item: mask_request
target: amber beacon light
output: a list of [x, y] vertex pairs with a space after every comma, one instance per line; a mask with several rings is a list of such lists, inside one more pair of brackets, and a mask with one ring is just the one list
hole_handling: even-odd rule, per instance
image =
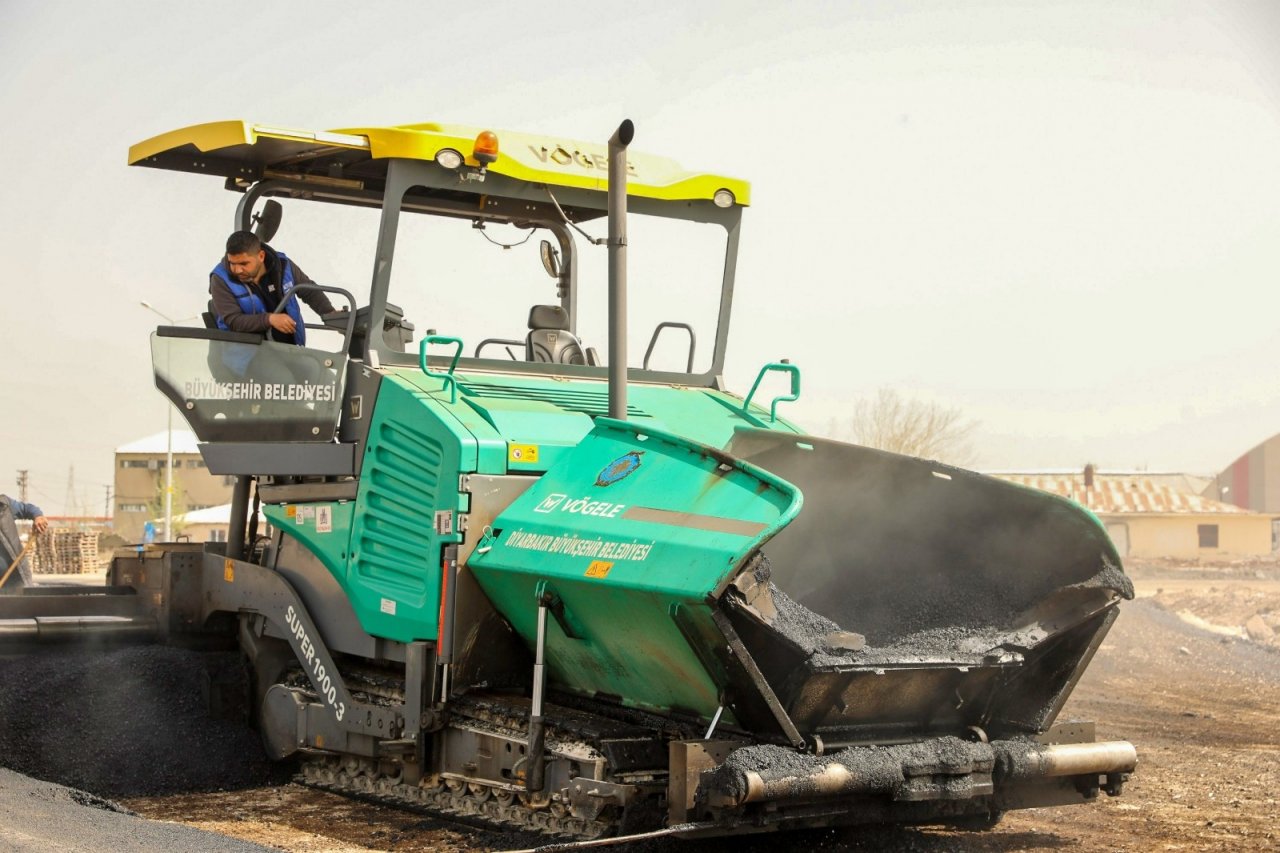
[[499, 146], [498, 139], [495, 133], [486, 130], [479, 133], [476, 138], [473, 150], [473, 156], [475, 160], [486, 166], [496, 161], [499, 153]]

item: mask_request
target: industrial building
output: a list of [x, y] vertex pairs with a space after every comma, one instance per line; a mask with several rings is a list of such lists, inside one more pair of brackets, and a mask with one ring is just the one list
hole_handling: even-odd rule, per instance
[[1210, 480], [1185, 474], [1124, 471], [1096, 471], [1090, 466], [1083, 470], [1059, 470], [1024, 472], [990, 472], [992, 476], [1069, 498], [1091, 510], [1103, 522], [1121, 557], [1166, 558], [1204, 561], [1268, 556], [1273, 552], [1273, 525], [1278, 514], [1256, 511], [1205, 496]]
[[210, 474], [198, 450], [196, 436], [188, 430], [174, 430], [170, 433], [162, 432], [116, 447], [114, 470], [114, 527], [116, 534], [131, 542], [142, 541], [146, 521], [159, 519], [157, 535], [163, 530], [164, 492], [168, 459], [171, 451], [173, 462], [173, 492], [172, 508], [175, 536], [181, 533], [181, 517], [186, 513], [229, 503], [231, 498], [231, 479]]
[[1256, 512], [1280, 514], [1280, 433], [1252, 448], [1230, 464], [1207, 483], [1201, 493], [1206, 497]]

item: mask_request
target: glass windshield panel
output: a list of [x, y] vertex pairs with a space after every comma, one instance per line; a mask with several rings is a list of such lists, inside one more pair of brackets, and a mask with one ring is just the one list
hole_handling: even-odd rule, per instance
[[191, 337], [164, 337], [152, 334], [153, 368], [158, 388], [176, 405], [200, 441], [328, 441], [333, 439], [341, 412], [346, 358], [339, 354], [275, 342], [247, 343]]
[[[721, 291], [726, 241], [725, 228], [717, 225], [631, 214], [627, 221], [627, 253], [628, 367], [640, 368], [652, 336], [661, 323], [683, 323], [691, 327], [697, 337], [692, 373], [704, 373], [711, 369]], [[597, 345], [603, 358], [607, 353], [608, 309], [608, 260], [605, 246], [591, 246], [579, 239], [579, 322], [584, 336]], [[690, 351], [690, 335], [683, 328], [663, 328], [650, 358], [649, 369], [685, 373]], [[608, 226], [603, 219], [591, 224], [592, 236], [606, 236]]]
[[[534, 306], [561, 306], [556, 282], [543, 268], [538, 246], [545, 239], [558, 246], [551, 231], [490, 223], [479, 229], [470, 221], [405, 212], [400, 218], [388, 299], [403, 308], [405, 318], [415, 323], [418, 338], [431, 332], [463, 339], [465, 356], [473, 358], [484, 341], [480, 357], [499, 360], [575, 362], [572, 355], [561, 355], [565, 345], [577, 344], [584, 358], [589, 347], [603, 366], [608, 356], [608, 251], [574, 235], [578, 261], [577, 333], [567, 337], [554, 328], [534, 335], [535, 346], [530, 344], [530, 319]], [[703, 373], [711, 369], [722, 282], [726, 234], [721, 226], [631, 214], [628, 221], [628, 366], [641, 368], [653, 331], [663, 322], [688, 324], [695, 332], [697, 344], [692, 373]], [[650, 360], [650, 369], [685, 372], [690, 354], [689, 332], [671, 327], [661, 333]], [[608, 231], [604, 218], [582, 225], [590, 236], [604, 238]], [[539, 344], [553, 353], [551, 359], [534, 355]]]
[[463, 339], [465, 357], [471, 357], [484, 339], [506, 339], [513, 343], [486, 346], [481, 355], [486, 358], [524, 360], [527, 323], [532, 304], [559, 305], [555, 281], [544, 272], [539, 255], [539, 241], [548, 232], [490, 223], [480, 230], [467, 220], [403, 212], [399, 221], [388, 299], [402, 308], [404, 317], [415, 325], [416, 333], [411, 352], [417, 352], [417, 343], [424, 335], [434, 333]]

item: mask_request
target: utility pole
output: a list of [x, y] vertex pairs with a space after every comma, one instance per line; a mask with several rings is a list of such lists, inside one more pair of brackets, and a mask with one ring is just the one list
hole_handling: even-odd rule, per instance
[[[164, 512], [165, 514], [163, 541], [169, 542], [173, 541], [172, 528], [173, 469], [172, 422], [173, 405], [166, 405], [167, 415], [167, 438]], [[141, 301], [141, 306], [151, 311], [167, 321], [169, 325], [178, 325], [182, 322], [193, 318], [175, 321], [146, 301]]]
[[73, 503], [75, 483], [74, 478], [74, 465], [70, 465], [69, 470], [66, 496], [64, 502], [63, 515], [74, 515]]
[[111, 496], [112, 486], [108, 484], [104, 486], [105, 491], [104, 512], [104, 517], [109, 519], [112, 515], [111, 510]]
[[29, 480], [29, 469], [20, 469], [18, 472], [17, 484], [19, 488], [19, 500], [25, 503], [27, 499]]

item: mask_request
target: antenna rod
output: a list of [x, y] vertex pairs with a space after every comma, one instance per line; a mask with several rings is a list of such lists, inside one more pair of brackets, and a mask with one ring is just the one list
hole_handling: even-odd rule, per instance
[[627, 190], [626, 163], [626, 149], [634, 136], [634, 124], [629, 120], [624, 120], [610, 139], [608, 145], [608, 250], [609, 374], [609, 417], [625, 421], [627, 408], [627, 363], [626, 234]]

